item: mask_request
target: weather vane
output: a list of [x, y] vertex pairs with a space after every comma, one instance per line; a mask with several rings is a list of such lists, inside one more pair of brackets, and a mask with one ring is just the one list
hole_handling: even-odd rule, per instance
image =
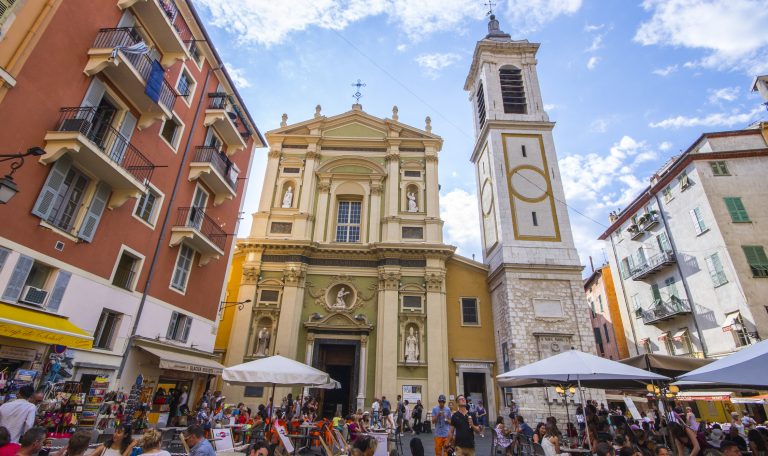
[[493, 15], [493, 7], [496, 6], [496, 2], [495, 4], [492, 0], [488, 0], [488, 1], [483, 3], [484, 5], [488, 7], [488, 11], [487, 15]]
[[366, 85], [367, 84], [363, 83], [359, 78], [356, 83], [350, 85], [357, 88], [357, 90], [353, 95], [354, 98], [356, 98], [356, 103], [359, 104], [359, 99], [363, 96], [360, 90], [362, 87], [366, 87]]

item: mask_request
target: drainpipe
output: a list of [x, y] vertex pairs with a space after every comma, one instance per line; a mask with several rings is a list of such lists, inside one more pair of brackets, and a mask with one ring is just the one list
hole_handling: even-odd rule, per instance
[[160, 229], [158, 238], [150, 264], [148, 273], [133, 326], [122, 357], [120, 366], [117, 373], [117, 380], [121, 378], [123, 372], [127, 361], [127, 357], [136, 334], [152, 281], [157, 261], [165, 236], [166, 231], [171, 217], [175, 199], [176, 198], [184, 171], [184, 164], [187, 160], [191, 146], [192, 137], [196, 130], [198, 125], [198, 120], [202, 110], [204, 97], [207, 93], [207, 89], [211, 73], [217, 69], [214, 68], [207, 71], [205, 80], [198, 101], [197, 107], [181, 158], [181, 162], [168, 203], [167, 209]]
[[704, 358], [707, 358], [708, 352], [706, 343], [696, 317], [695, 303], [694, 302], [685, 276], [680, 265], [679, 258], [674, 239], [670, 230], [660, 201], [657, 194], [653, 194], [654, 199], [655, 199], [661, 215], [664, 228], [676, 259], [675, 263], [683, 285], [686, 294], [688, 298], [694, 324], [701, 344]]
[[[625, 306], [627, 310], [629, 319], [630, 327], [632, 331], [633, 341], [637, 353], [640, 354], [639, 346], [637, 341], [637, 337], [635, 329], [635, 318], [633, 313], [630, 308], [629, 303], [624, 284], [624, 279], [619, 273], [619, 281], [621, 288], [622, 294], [625, 300]], [[609, 236], [614, 257], [615, 264], [619, 265], [619, 262], [612, 234], [612, 232]], [[617, 270], [621, 269], [617, 267]]]

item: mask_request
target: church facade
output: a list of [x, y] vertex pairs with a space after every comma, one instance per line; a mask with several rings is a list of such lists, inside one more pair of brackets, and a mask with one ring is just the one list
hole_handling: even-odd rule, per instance
[[[331, 117], [322, 116], [319, 105], [313, 118], [289, 125], [285, 115], [280, 128], [267, 133], [270, 151], [260, 203], [249, 237], [237, 242], [226, 302], [243, 303], [226, 308], [220, 325], [217, 345], [226, 366], [276, 354], [292, 358], [326, 371], [343, 386], [340, 390], [317, 390], [325, 415], [369, 407], [374, 397], [420, 399], [425, 405], [436, 404], [439, 394], [467, 393], [491, 406], [496, 403], [493, 319], [486, 283], [487, 266], [454, 254], [454, 247], [443, 243], [438, 196], [438, 158], [443, 139], [431, 132], [429, 117], [423, 130], [399, 123], [395, 107], [391, 118], [381, 118], [365, 113], [357, 103], [350, 111]], [[221, 385], [229, 402], [263, 403], [269, 393], [260, 389]]]

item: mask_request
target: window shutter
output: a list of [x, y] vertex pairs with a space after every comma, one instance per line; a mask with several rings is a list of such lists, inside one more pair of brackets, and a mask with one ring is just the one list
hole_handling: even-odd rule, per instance
[[98, 79], [94, 78], [91, 83], [81, 104], [81, 107], [98, 107], [105, 93], [106, 89], [103, 83]]
[[135, 116], [129, 112], [126, 112], [124, 118], [120, 127], [119, 132], [122, 137], [117, 139], [112, 149], [110, 156], [115, 162], [122, 165], [123, 158], [128, 145], [137, 123], [137, 120]]
[[101, 217], [106, 206], [112, 190], [110, 186], [103, 182], [99, 182], [92, 200], [77, 236], [81, 239], [87, 242], [92, 242]]
[[171, 318], [170, 323], [168, 327], [166, 338], [169, 339], [173, 339], [174, 328], [175, 328], [177, 321], [179, 317], [179, 313], [175, 312], [173, 312]]
[[2, 270], [7, 259], [10, 254], [10, 250], [6, 249], [7, 248], [0, 247], [0, 271]]
[[53, 208], [53, 204], [62, 186], [67, 174], [71, 168], [72, 160], [67, 154], [56, 161], [52, 166], [51, 170], [35, 203], [31, 213], [45, 220], [48, 219]]
[[705, 262], [712, 280], [715, 285], [719, 285], [718, 274], [718, 270], [717, 265], [719, 264], [719, 260], [716, 254], [705, 258]]
[[189, 334], [191, 327], [192, 322], [192, 318], [188, 316], [184, 316], [184, 326], [182, 335], [181, 340], [185, 343], [188, 339]]
[[17, 262], [8, 284], [2, 296], [3, 301], [16, 302], [21, 294], [26, 281], [33, 265], [35, 261], [30, 257], [21, 255]]
[[60, 270], [58, 274], [50, 297], [47, 306], [47, 310], [54, 312], [58, 311], [65, 291], [71, 278], [71, 273], [63, 270]]
[[703, 232], [699, 219], [698, 208], [690, 210], [690, 214], [693, 222], [696, 234], [700, 234]]
[[657, 301], [661, 299], [661, 295], [660, 292], [659, 287], [657, 284], [653, 284], [651, 288], [654, 301]]

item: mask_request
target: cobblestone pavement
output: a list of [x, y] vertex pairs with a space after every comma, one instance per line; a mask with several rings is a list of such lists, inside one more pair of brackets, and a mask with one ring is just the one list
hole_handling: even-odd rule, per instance
[[[410, 442], [412, 438], [418, 438], [421, 440], [425, 450], [425, 456], [434, 456], [434, 438], [433, 434], [425, 434], [413, 435], [409, 433], [406, 433], [401, 437], [403, 446], [403, 456], [412, 456], [410, 450]], [[492, 440], [490, 432], [487, 428], [483, 438], [478, 434], [475, 435], [475, 447], [477, 456], [490, 456], [491, 452]]]

